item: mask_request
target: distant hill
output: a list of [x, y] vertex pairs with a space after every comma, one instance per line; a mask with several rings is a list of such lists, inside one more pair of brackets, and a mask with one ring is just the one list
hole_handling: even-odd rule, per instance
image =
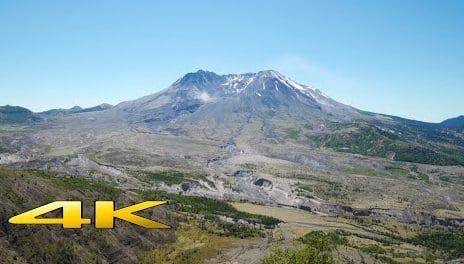
[[451, 118], [444, 121], [439, 124], [443, 127], [444, 127], [452, 129], [464, 129], [464, 115], [462, 115], [455, 118]]
[[69, 109], [54, 109], [48, 110], [43, 112], [35, 113], [28, 109], [23, 107], [17, 106], [9, 106], [11, 105], [0, 106], [0, 124], [27, 124], [41, 121], [48, 118], [53, 118], [58, 116], [62, 116], [80, 113], [95, 112], [103, 111], [112, 108], [113, 106], [109, 104], [102, 104], [97, 106], [87, 108], [83, 108], [79, 106], [76, 106]]
[[89, 112], [103, 111], [108, 109], [112, 107], [112, 105], [108, 104], [102, 104], [100, 105], [88, 108], [83, 108], [79, 106], [75, 106], [69, 109], [53, 109], [38, 113], [40, 116], [45, 117], [49, 117], [65, 115], [80, 113]]
[[13, 106], [8, 105], [4, 106], [0, 106], [0, 124], [21, 124], [39, 121], [41, 119], [37, 116], [31, 111], [29, 109], [18, 106]]

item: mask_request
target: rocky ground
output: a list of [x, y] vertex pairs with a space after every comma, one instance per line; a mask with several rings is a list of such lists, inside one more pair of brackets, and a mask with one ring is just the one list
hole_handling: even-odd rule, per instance
[[[435, 256], [435, 262], [454, 258], [416, 243], [400, 240], [392, 247], [381, 241], [395, 239], [405, 229], [409, 230], [403, 239], [422, 233], [423, 228], [429, 230], [454, 228], [459, 231], [464, 226], [464, 191], [462, 177], [464, 170], [461, 166], [440, 166], [392, 161], [387, 159], [340, 153], [308, 144], [304, 146], [289, 138], [279, 143], [262, 140], [252, 148], [249, 139], [239, 137], [233, 142], [224, 143], [214, 140], [199, 140], [158, 133], [125, 132], [121, 134], [89, 135], [76, 141], [67, 139], [54, 131], [4, 127], [1, 133], [4, 139], [14, 151], [3, 152], [0, 162], [14, 171], [28, 169], [81, 177], [90, 180], [101, 180], [112, 183], [119, 189], [163, 190], [188, 196], [204, 196], [227, 201], [246, 201], [271, 207], [253, 207], [236, 204], [239, 210], [272, 216], [285, 222], [264, 238], [248, 238], [236, 244], [233, 235], [223, 248], [208, 248], [209, 253], [201, 256], [194, 255], [195, 261], [211, 263], [242, 263], [255, 261], [257, 263], [276, 248], [295, 247], [299, 237], [314, 230], [350, 232], [345, 235], [354, 241], [355, 247], [340, 246], [333, 252], [342, 262], [389, 263], [388, 257], [401, 263], [407, 260], [422, 261], [429, 256]], [[127, 252], [123, 240], [118, 247], [125, 253], [123, 258], [118, 252], [110, 262], [122, 263], [121, 258], [142, 260], [136, 246], [130, 246], [134, 252]], [[25, 245], [20, 243], [4, 252], [10, 258], [26, 262], [37, 258], [17, 250]], [[159, 254], [174, 261], [179, 261], [178, 252], [165, 253], [174, 249], [166, 249]], [[381, 221], [365, 228], [359, 221]], [[174, 239], [161, 243], [171, 244], [183, 237], [182, 231]], [[3, 236], [11, 236], [13, 231], [6, 229]], [[198, 228], [188, 227], [185, 232], [191, 232]], [[378, 228], [390, 232], [387, 236]], [[202, 231], [194, 234], [201, 237]], [[114, 237], [115, 242], [123, 238]], [[261, 154], [264, 148], [268, 154]], [[200, 242], [202, 248], [206, 243]]]

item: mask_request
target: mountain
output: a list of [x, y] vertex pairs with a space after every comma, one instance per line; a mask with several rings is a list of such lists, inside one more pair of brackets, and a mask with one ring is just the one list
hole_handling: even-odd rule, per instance
[[[245, 149], [263, 154], [271, 150], [258, 149], [266, 145], [257, 142], [277, 142], [285, 145], [289, 138], [302, 147], [311, 145], [336, 151], [391, 159], [391, 160], [441, 165], [464, 165], [464, 135], [443, 128], [448, 128], [453, 121], [446, 121], [441, 124], [427, 123], [363, 111], [338, 102], [310, 86], [301, 84], [284, 76], [277, 71], [269, 70], [252, 73], [219, 75], [213, 72], [200, 70], [185, 75], [160, 92], [131, 101], [123, 102], [113, 107], [106, 104], [84, 109], [76, 106], [70, 109], [55, 109], [36, 114], [23, 112], [31, 120], [56, 120], [48, 125], [59, 122], [61, 126], [67, 127], [66, 135], [71, 141], [78, 140], [72, 136], [83, 129], [94, 135], [116, 132], [133, 133], [160, 133], [200, 140], [208, 139], [222, 142], [237, 149]], [[62, 129], [53, 133], [63, 133]]]
[[[129, 225], [126, 229], [94, 236], [91, 229], [74, 237], [51, 228], [47, 231], [37, 232], [33, 229], [13, 229], [7, 223], [0, 230], [5, 235], [0, 242], [0, 253], [8, 261], [19, 256], [29, 262], [48, 263], [71, 255], [79, 262], [84, 255], [89, 262], [113, 262], [132, 263], [167, 254], [175, 264], [180, 258], [191, 264], [195, 259], [185, 258], [203, 251], [180, 246], [189, 241], [201, 245], [208, 244], [210, 255], [216, 255], [218, 237], [227, 240], [232, 236], [241, 237], [230, 252], [219, 250], [216, 263], [228, 263], [228, 258], [236, 262], [237, 252], [246, 256], [244, 263], [259, 259], [280, 240], [268, 239], [267, 234], [282, 233], [283, 238], [294, 238], [316, 227], [328, 232], [335, 231], [350, 243], [343, 246], [345, 251], [351, 245], [347, 259], [359, 262], [378, 259], [387, 260], [387, 252], [401, 263], [420, 256], [427, 260], [431, 252], [443, 252], [439, 260], [462, 256], [462, 228], [464, 224], [464, 133], [445, 126], [363, 111], [336, 101], [311, 86], [301, 84], [271, 70], [254, 73], [221, 75], [201, 70], [183, 76], [167, 88], [156, 93], [111, 107], [106, 105], [88, 109], [78, 107], [34, 113], [23, 108], [9, 106], [0, 108], [4, 122], [23, 123], [19, 126], [0, 125], [0, 189], [9, 194], [0, 197], [5, 217], [52, 200], [67, 198], [84, 199], [88, 205], [96, 199], [116, 200], [120, 206], [140, 200], [161, 199], [170, 201], [168, 210], [159, 215], [175, 227], [167, 238], [158, 232], [146, 232]], [[254, 232], [267, 222], [278, 231], [264, 229], [259, 233]], [[42, 252], [36, 241], [46, 241], [51, 246]], [[286, 223], [275, 228], [276, 219], [260, 216], [255, 213], [278, 218]], [[430, 241], [450, 241], [445, 245], [431, 244]], [[405, 248], [418, 249], [408, 255], [403, 254]], [[163, 243], [163, 247], [154, 249], [155, 242]], [[23, 239], [18, 239], [16, 230], [21, 230]], [[366, 243], [379, 246], [366, 249]], [[257, 240], [248, 236], [264, 236]]]
[[0, 106], [0, 124], [15, 124], [36, 123], [48, 118], [73, 114], [82, 113], [95, 112], [107, 110], [113, 107], [112, 105], [108, 104], [103, 104], [96, 106], [87, 108], [83, 108], [79, 106], [75, 106], [69, 109], [53, 109], [37, 113], [35, 113], [26, 108], [18, 106], [12, 106], [8, 105], [4, 106]]
[[206, 119], [217, 124], [223, 124], [231, 121], [235, 123], [237, 116], [240, 123], [245, 116], [267, 120], [276, 116], [289, 116], [293, 118], [309, 120], [315, 119], [347, 120], [362, 116], [356, 109], [339, 103], [324, 95], [319, 91], [312, 88], [298, 83], [286, 77], [275, 71], [269, 70], [256, 73], [220, 75], [206, 71], [200, 70], [194, 73], [189, 73], [175, 82], [168, 88], [156, 94], [147, 96], [137, 100], [119, 104], [115, 108], [127, 113], [132, 122], [143, 122], [154, 125], [164, 124], [168, 122], [200, 122]]
[[443, 127], [453, 129], [460, 129], [460, 130], [464, 129], [464, 115], [462, 115], [455, 118], [452, 118], [445, 120], [439, 124]]
[[38, 113], [39, 116], [45, 117], [49, 117], [67, 115], [72, 114], [89, 112], [102, 111], [109, 109], [113, 106], [109, 104], [102, 104], [100, 105], [88, 108], [83, 108], [79, 106], [75, 106], [69, 109], [53, 109]]
[[23, 124], [28, 123], [35, 122], [40, 120], [40, 118], [36, 116], [33, 112], [23, 107], [6, 105], [7, 106], [0, 106], [0, 124]]
[[402, 161], [447, 165], [464, 164], [464, 138], [460, 135], [446, 131], [438, 125], [379, 114], [366, 112], [340, 103], [323, 94], [318, 90], [292, 80], [273, 70], [262, 71], [257, 73], [219, 75], [212, 72], [200, 70], [196, 72], [187, 74], [162, 91], [136, 100], [122, 103], [115, 106], [113, 116], [123, 116], [134, 129], [149, 131], [162, 131], [177, 135], [182, 135], [190, 137], [215, 139], [230, 142], [240, 141], [241, 138], [252, 138], [257, 141], [270, 140], [281, 142], [287, 137], [292, 137], [301, 144], [305, 145], [310, 140], [320, 147], [330, 148], [338, 151], [387, 158]]
[[[63, 136], [69, 137], [71, 141], [78, 140], [72, 136], [83, 129], [92, 134], [105, 134], [119, 131], [126, 133], [160, 133], [200, 140], [207, 139], [219, 141], [223, 144], [264, 154], [270, 150], [257, 150], [263, 145], [256, 142], [278, 142], [282, 144], [291, 139], [300, 146], [311, 145], [340, 152], [358, 154], [401, 161], [441, 165], [464, 165], [464, 135], [443, 128], [449, 128], [450, 121], [439, 124], [428, 123], [363, 111], [338, 102], [310, 86], [301, 84], [284, 76], [277, 71], [269, 70], [252, 73], [219, 75], [213, 72], [200, 70], [185, 75], [160, 92], [131, 101], [123, 102], [113, 107], [106, 104], [84, 109], [76, 106], [70, 109], [55, 109], [35, 114], [23, 110], [23, 116], [29, 115], [29, 120], [54, 120], [63, 126], [68, 128]], [[64, 132], [60, 130], [53, 133]]]

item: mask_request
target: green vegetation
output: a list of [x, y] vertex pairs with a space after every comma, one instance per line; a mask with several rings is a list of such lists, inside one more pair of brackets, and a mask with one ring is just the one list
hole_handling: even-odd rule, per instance
[[403, 167], [393, 166], [385, 166], [385, 168], [384, 169], [391, 174], [396, 176], [405, 177], [411, 177], [410, 170], [402, 168]]
[[196, 173], [189, 173], [173, 170], [150, 171], [142, 170], [131, 171], [137, 178], [145, 182], [163, 182], [168, 185], [172, 185], [186, 183], [198, 182], [198, 180], [202, 180], [206, 182], [211, 186], [214, 186], [214, 183], [208, 180], [204, 175]]
[[327, 201], [333, 201], [348, 200], [350, 192], [355, 191], [360, 191], [358, 190], [353, 190], [349, 187], [340, 182], [330, 180], [319, 177], [308, 177], [303, 179], [314, 181], [312, 182], [316, 182], [312, 184], [306, 184], [300, 183], [296, 184], [297, 190], [299, 194], [305, 196], [312, 199], [314, 195], [322, 198]]
[[[69, 192], [74, 191], [99, 193], [97, 194], [102, 198], [115, 200], [123, 190], [116, 188], [116, 184], [111, 182], [102, 180], [85, 178], [78, 176], [63, 175], [51, 172], [38, 170], [22, 170], [12, 171], [0, 166], [0, 180], [15, 179], [20, 179], [26, 184], [32, 184], [37, 185], [37, 182], [41, 182], [50, 187]], [[24, 194], [17, 193], [13, 190], [9, 190], [6, 195], [9, 200], [20, 207], [27, 202]]]
[[421, 180], [422, 181], [428, 183], [430, 182], [429, 176], [427, 174], [423, 173], [418, 170], [417, 166], [413, 166], [409, 168], [408, 169], [396, 166], [387, 166], [386, 165], [385, 170], [393, 176], [405, 177], [405, 178]]
[[4, 106], [0, 106], [0, 124], [21, 124], [34, 121], [38, 121], [40, 119], [34, 115], [31, 111], [25, 108], [20, 107], [16, 106], [11, 106], [8, 105]]
[[409, 137], [392, 129], [364, 123], [356, 123], [342, 124], [338, 123], [328, 126], [334, 133], [319, 135], [311, 135], [307, 137], [321, 146], [326, 147], [342, 152], [390, 158], [400, 161], [413, 162], [440, 165], [464, 165], [464, 151], [456, 148], [444, 147], [443, 144], [434, 146], [429, 142], [425, 143]]
[[259, 167], [255, 164], [251, 163], [245, 163], [240, 165], [243, 166], [241, 167], [251, 170], [257, 170], [258, 168]]
[[296, 249], [277, 249], [270, 255], [263, 259], [262, 264], [331, 264], [335, 263], [335, 262], [330, 252], [321, 252], [314, 248], [308, 245], [306, 245]]
[[[160, 244], [172, 243], [175, 238], [174, 230], [163, 230], [163, 231], [144, 229], [123, 221], [119, 221], [120, 227], [117, 232], [113, 230], [99, 230], [87, 225], [78, 230], [66, 230], [59, 226], [49, 225], [4, 225], [1, 231], [7, 234], [0, 248], [1, 263], [17, 263], [22, 259], [29, 263], [113, 263], [125, 256], [126, 252], [134, 256], [142, 250], [140, 247], [133, 248], [127, 247], [127, 237], [132, 243], [140, 245], [143, 243], [145, 250], [150, 250]], [[0, 166], [0, 201], [2, 205], [2, 215], [5, 221], [10, 217], [53, 201], [62, 200], [77, 200], [83, 202], [83, 216], [88, 217], [92, 215], [92, 205], [95, 200], [113, 200], [119, 206], [132, 204], [141, 200], [141, 196], [115, 188], [111, 183], [79, 177], [72, 177], [46, 171], [26, 170], [16, 170]], [[178, 221], [175, 217], [178, 212], [165, 211], [162, 215], [156, 216], [157, 220], [176, 226]], [[56, 210], [40, 217], [61, 217], [60, 210]], [[115, 254], [107, 254], [109, 247]]]
[[188, 178], [188, 174], [178, 171], [170, 170], [151, 172], [153, 171], [145, 171], [139, 170], [135, 172], [137, 175], [139, 179], [150, 182], [154, 181], [157, 182], [157, 181], [166, 183], [168, 185], [179, 184], [187, 182], [192, 182], [192, 179]]
[[346, 173], [353, 174], [369, 176], [387, 176], [388, 174], [381, 170], [377, 169], [370, 168], [370, 167], [353, 164], [349, 167], [345, 168], [344, 170]]
[[314, 231], [307, 234], [300, 239], [304, 246], [294, 249], [277, 249], [262, 261], [263, 264], [330, 264], [335, 263], [331, 251], [338, 245], [343, 245], [347, 243], [347, 239], [335, 233], [326, 234], [321, 231]]
[[442, 181], [446, 182], [450, 182], [451, 180], [452, 179], [448, 176], [441, 176], [438, 178]]
[[387, 237], [385, 238], [370, 236], [365, 236], [359, 233], [355, 234], [345, 230], [341, 231], [339, 235], [348, 236], [350, 235], [375, 241], [380, 244], [361, 245], [363, 246], [351, 245], [351, 246], [374, 256], [388, 263], [398, 263], [388, 256], [392, 256], [396, 258], [413, 257], [414, 255], [402, 252], [395, 252], [389, 247], [386, 248], [381, 246], [389, 246], [393, 244], [409, 243], [425, 247], [426, 249], [421, 257], [425, 259], [427, 263], [435, 263], [434, 261], [439, 258], [449, 259], [464, 258], [464, 230], [460, 229], [451, 229], [447, 230], [443, 229], [434, 229], [424, 228], [423, 230], [410, 237], [405, 237], [392, 233], [378, 231], [375, 233]]
[[300, 130], [296, 128], [288, 128], [284, 129], [284, 131], [286, 134], [288, 138], [296, 140], [299, 138], [300, 134]]
[[448, 165], [464, 165], [464, 154], [461, 152], [456, 152], [455, 155], [448, 154], [446, 150], [436, 150], [419, 146], [412, 144], [408, 144], [404, 145], [396, 145], [391, 149], [396, 153], [395, 160], [401, 161], [422, 163], [447, 166]]
[[218, 226], [223, 231], [219, 232], [211, 232], [218, 234], [226, 236], [231, 236], [241, 238], [253, 237], [259, 234], [258, 230], [249, 226], [243, 224], [233, 223], [223, 222], [219, 222]]
[[72, 246], [68, 245], [64, 245], [60, 247], [57, 253], [56, 262], [58, 264], [69, 264], [76, 263], [78, 260], [78, 258], [74, 248]]
[[203, 215], [207, 218], [213, 218], [217, 215], [229, 217], [235, 220], [242, 219], [250, 223], [254, 223], [261, 224], [267, 227], [272, 227], [281, 222], [281, 221], [272, 217], [252, 214], [239, 211], [227, 202], [222, 201], [206, 197], [190, 196], [186, 196], [178, 194], [163, 192], [165, 191], [143, 191], [139, 192], [147, 199], [154, 200], [168, 200], [170, 205], [174, 207], [180, 211]]
[[121, 189], [116, 188], [116, 184], [111, 182], [97, 179], [89, 179], [78, 176], [61, 175], [61, 176], [55, 173], [43, 171], [35, 170], [26, 171], [33, 174], [33, 175], [48, 179], [57, 186], [65, 190], [73, 190], [92, 191], [98, 193], [103, 197], [105, 196], [113, 199], [117, 198], [121, 192]]
[[388, 252], [385, 249], [378, 245], [373, 244], [371, 245], [366, 245], [361, 247], [360, 249], [365, 252], [371, 254], [375, 255], [378, 254], [385, 254]]
[[304, 235], [301, 240], [304, 244], [309, 245], [315, 248], [320, 251], [328, 251], [334, 249], [338, 245], [344, 245], [348, 243], [348, 241], [341, 233], [335, 232], [325, 233], [321, 231], [313, 231]]
[[154, 250], [148, 251], [141, 254], [140, 262], [137, 263], [146, 264], [196, 264], [205, 263], [205, 259], [210, 259], [220, 254], [222, 250], [232, 247], [238, 240], [237, 238], [225, 236], [219, 236], [191, 227], [179, 229], [176, 233], [177, 240], [173, 243], [161, 245]]
[[[239, 211], [227, 202], [205, 197], [189, 196], [184, 196], [179, 194], [169, 193], [162, 191], [136, 191], [141, 193], [144, 198], [150, 200], [167, 200], [170, 207], [176, 210], [202, 216], [204, 219], [199, 221], [199, 228], [210, 233], [223, 236], [230, 236], [242, 238], [252, 237], [263, 233], [249, 224], [261, 224], [266, 228], [272, 228], [282, 221], [272, 217], [247, 213]], [[235, 222], [227, 222], [220, 218], [221, 216], [231, 218]], [[238, 220], [245, 220], [248, 224], [239, 222]]]
[[5, 197], [12, 202], [17, 206], [21, 208], [22, 208], [27, 201], [22, 195], [14, 191], [10, 191], [6, 193], [5, 192]]
[[420, 233], [410, 240], [411, 243], [422, 245], [427, 247], [435, 251], [439, 251], [443, 253], [448, 259], [459, 258], [464, 257], [464, 231], [452, 230], [433, 230], [431, 231], [425, 231]]
[[304, 128], [308, 130], [312, 130], [313, 128], [314, 127], [310, 124], [306, 124], [305, 123]]
[[426, 183], [431, 183], [428, 175], [420, 171], [417, 166], [402, 167], [395, 165], [388, 165], [381, 169], [376, 169], [364, 166], [357, 165], [353, 165], [344, 169], [344, 171], [351, 174], [355, 174], [369, 176], [395, 177], [405, 178], [417, 180], [420, 180]]

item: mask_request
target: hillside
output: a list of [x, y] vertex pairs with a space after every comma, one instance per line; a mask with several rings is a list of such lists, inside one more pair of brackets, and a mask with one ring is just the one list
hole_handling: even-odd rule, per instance
[[440, 125], [447, 128], [454, 129], [463, 130], [464, 128], [464, 116], [458, 116], [460, 117], [452, 118], [448, 119], [440, 123]]
[[6, 105], [7, 106], [0, 106], [0, 124], [23, 124], [36, 122], [40, 120], [40, 118], [35, 115], [34, 114], [34, 113], [27, 109], [22, 107]]

